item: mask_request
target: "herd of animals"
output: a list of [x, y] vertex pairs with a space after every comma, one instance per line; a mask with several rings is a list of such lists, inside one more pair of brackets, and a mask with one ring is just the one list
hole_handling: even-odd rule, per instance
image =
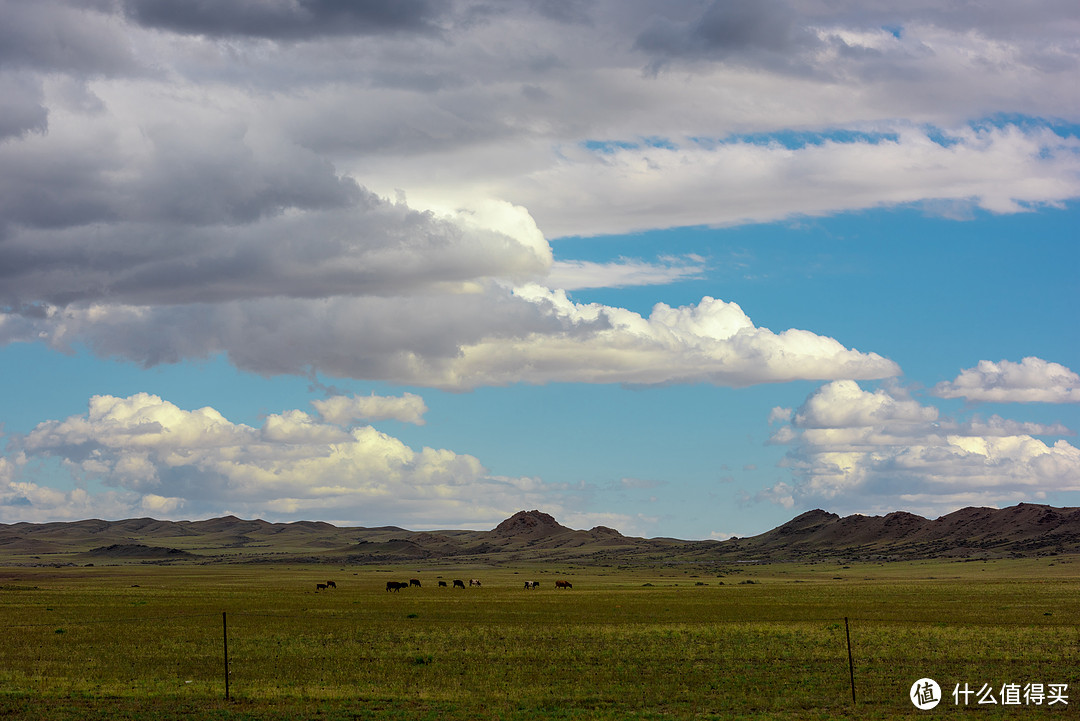
[[[386, 592], [396, 592], [402, 589], [413, 587], [422, 587], [420, 579], [413, 578], [408, 582], [386, 581]], [[324, 583], [316, 583], [316, 592], [338, 587], [336, 583], [331, 580]], [[565, 580], [557, 580], [554, 585], [556, 589], [572, 589], [572, 584]], [[540, 582], [534, 581], [524, 581], [524, 589], [529, 590], [540, 588]], [[453, 588], [465, 589], [465, 581], [457, 579], [452, 582]], [[481, 587], [481, 580], [473, 578], [468, 581], [469, 587]], [[448, 587], [447, 581], [439, 580], [438, 587]]]

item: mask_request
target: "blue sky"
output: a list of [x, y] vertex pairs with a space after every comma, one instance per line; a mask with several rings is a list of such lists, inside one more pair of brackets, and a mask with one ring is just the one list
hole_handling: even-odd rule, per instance
[[11, 29], [0, 60], [0, 292], [0, 522], [134, 517], [203, 518], [221, 515], [415, 528], [489, 528], [519, 509], [541, 508], [571, 527], [611, 526], [633, 535], [703, 538], [755, 535], [813, 507], [845, 514], [908, 510], [931, 518], [967, 505], [1080, 504], [1078, 288], [1080, 207], [1080, 107], [1076, 85], [1080, 13], [1049, 2], [1024, 10], [887, 2], [836, 9], [803, 2], [546, 2], [367, 4], [269, 3], [236, 12], [148, 0], [93, 4], [0, 0]]

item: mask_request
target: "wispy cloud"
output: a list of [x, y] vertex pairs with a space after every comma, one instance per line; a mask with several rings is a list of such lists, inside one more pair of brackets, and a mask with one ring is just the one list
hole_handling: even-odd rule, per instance
[[705, 259], [695, 256], [689, 256], [682, 258], [669, 258], [653, 263], [640, 260], [627, 259], [606, 263], [576, 260], [554, 261], [544, 282], [552, 287], [570, 291], [579, 289], [612, 288], [669, 284], [702, 277], [705, 269]]
[[599, 152], [579, 147], [562, 151], [568, 161], [541, 171], [516, 183], [512, 195], [527, 206], [549, 236], [606, 234], [682, 225], [730, 226], [894, 205], [949, 202], [1000, 213], [1024, 212], [1034, 206], [1057, 205], [1080, 195], [1080, 140], [1042, 128], [1027, 129], [1016, 126], [959, 129], [948, 133], [949, 143], [919, 127], [899, 123], [888, 128], [894, 137], [834, 141], [826, 134], [820, 142], [788, 148], [779, 136], [772, 142], [725, 141], [712, 143], [677, 141], [668, 147], [634, 146]]

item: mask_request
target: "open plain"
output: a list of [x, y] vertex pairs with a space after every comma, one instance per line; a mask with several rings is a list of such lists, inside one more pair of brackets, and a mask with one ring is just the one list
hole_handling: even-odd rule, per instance
[[[1071, 718], [1080, 704], [1080, 559], [1072, 555], [1024, 559], [928, 560], [885, 563], [656, 564], [646, 565], [531, 564], [518, 566], [212, 564], [124, 562], [75, 566], [0, 567], [0, 717], [58, 719], [260, 718], [417, 719], [901, 718], [979, 713], [980, 718]], [[926, 676], [940, 683], [942, 699], [936, 709], [919, 712], [907, 697], [913, 682]], [[422, 585], [387, 592], [385, 582], [415, 579]], [[556, 589], [555, 580], [571, 581], [572, 589]], [[316, 589], [331, 579], [337, 588]], [[226, 641], [229, 673], [226, 700]]]

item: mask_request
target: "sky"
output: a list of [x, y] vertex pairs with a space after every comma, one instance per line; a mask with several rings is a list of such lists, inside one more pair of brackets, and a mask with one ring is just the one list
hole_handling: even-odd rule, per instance
[[1022, 502], [1080, 507], [1080, 7], [1070, 0], [977, 3], [943, 0], [278, 0], [193, 3], [176, 0], [0, 0], [0, 488], [0, 523], [133, 518], [201, 519], [220, 516], [418, 529], [489, 529], [518, 510], [541, 509], [572, 528], [613, 527], [631, 536], [723, 539], [762, 533], [809, 509], [878, 515], [902, 509], [931, 519], [969, 505], [1000, 507]]

